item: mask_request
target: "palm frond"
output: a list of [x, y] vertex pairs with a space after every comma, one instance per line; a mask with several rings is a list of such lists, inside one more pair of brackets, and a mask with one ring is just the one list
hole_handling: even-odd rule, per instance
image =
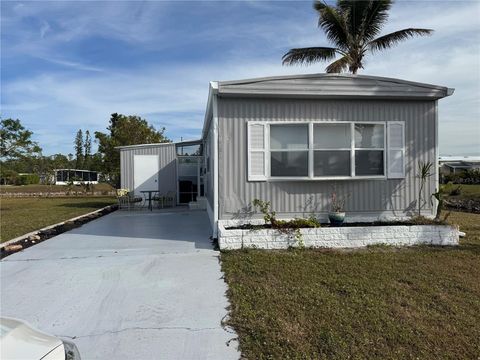
[[339, 59], [333, 62], [327, 66], [326, 71], [328, 73], [341, 73], [346, 71], [349, 67], [349, 60], [348, 56], [344, 56]]
[[368, 3], [367, 9], [365, 10], [365, 14], [362, 25], [362, 36], [365, 41], [370, 41], [379, 33], [381, 29], [388, 19], [389, 14], [387, 13], [390, 9], [392, 4], [392, 0], [369, 0]]
[[315, 63], [321, 61], [325, 61], [330, 60], [334, 58], [337, 50], [336, 48], [324, 47], [312, 47], [308, 48], [295, 48], [288, 51], [282, 58], [282, 65], [306, 64], [310, 64]]
[[328, 39], [334, 43], [338, 48], [346, 49], [348, 45], [349, 39], [348, 29], [346, 20], [342, 13], [335, 8], [327, 5], [317, 0], [316, 0], [314, 4], [314, 8], [318, 11], [319, 17], [318, 26], [322, 28], [325, 32]]
[[427, 36], [432, 34], [433, 30], [429, 29], [408, 28], [408, 29], [399, 30], [386, 35], [380, 37], [369, 42], [368, 45], [369, 49], [373, 51], [378, 51], [386, 49], [391, 47], [396, 44], [400, 42], [416, 36]]
[[338, 0], [337, 4], [338, 8], [342, 11], [347, 20], [349, 34], [355, 38], [359, 38], [362, 31], [362, 27], [364, 19], [371, 4], [371, 1], [360, 0], [356, 1], [346, 0]]
[[313, 8], [319, 12], [324, 9], [324, 8], [328, 6], [325, 2], [319, 0], [315, 0], [313, 6]]

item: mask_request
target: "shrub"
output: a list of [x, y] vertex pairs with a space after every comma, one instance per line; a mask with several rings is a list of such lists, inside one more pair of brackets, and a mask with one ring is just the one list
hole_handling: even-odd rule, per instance
[[480, 170], [478, 169], [469, 169], [462, 172], [455, 174], [447, 174], [443, 176], [442, 177], [442, 182], [444, 183], [463, 184], [480, 184]]
[[15, 185], [24, 185], [35, 184], [39, 184], [40, 180], [39, 176], [35, 174], [21, 174], [23, 175], [18, 175], [15, 180]]

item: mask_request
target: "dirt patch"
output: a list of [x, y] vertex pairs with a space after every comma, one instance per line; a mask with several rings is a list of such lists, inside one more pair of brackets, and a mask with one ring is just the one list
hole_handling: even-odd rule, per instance
[[[422, 217], [409, 220], [401, 221], [386, 221], [364, 222], [346, 222], [341, 225], [336, 226], [329, 223], [321, 223], [320, 227], [324, 228], [335, 227], [349, 227], [390, 226], [399, 226], [401, 225], [406, 226], [429, 225], [447, 225], [446, 221], [439, 220], [435, 220]], [[251, 224], [247, 223], [241, 225], [235, 226], [225, 227], [226, 230], [250, 230], [271, 229], [273, 228], [271, 224]], [[303, 225], [298, 227], [298, 228], [314, 228], [314, 226]], [[296, 229], [297, 227], [291, 227]]]

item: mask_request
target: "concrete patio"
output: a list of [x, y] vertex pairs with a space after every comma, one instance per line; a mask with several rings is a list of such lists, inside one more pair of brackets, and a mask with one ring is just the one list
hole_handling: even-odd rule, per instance
[[0, 262], [1, 276], [1, 315], [24, 320], [41, 330], [57, 336], [72, 339], [77, 344], [83, 359], [239, 359], [236, 347], [235, 334], [222, 328], [221, 322], [227, 311], [226, 286], [222, 278], [217, 252], [213, 251], [209, 238], [210, 231], [207, 214], [203, 211], [165, 210], [161, 211], [118, 211], [8, 257]]

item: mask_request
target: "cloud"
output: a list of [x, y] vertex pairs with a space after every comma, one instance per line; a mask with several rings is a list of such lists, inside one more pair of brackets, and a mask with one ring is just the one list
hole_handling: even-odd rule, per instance
[[[2, 69], [2, 116], [19, 117], [35, 134], [47, 153], [71, 152], [73, 136], [77, 128], [105, 131], [111, 113], [137, 114], [145, 117], [157, 127], [167, 127], [167, 136], [174, 139], [199, 137], [208, 91], [208, 82], [212, 80], [229, 80], [276, 75], [323, 72], [326, 64], [319, 64], [308, 67], [281, 67], [281, 56], [291, 47], [327, 45], [325, 37], [316, 26], [317, 19], [310, 3], [266, 2], [203, 2], [199, 3], [137, 2], [29, 2], [2, 4], [2, 60], [7, 60], [8, 70]], [[455, 96], [439, 101], [441, 153], [480, 152], [478, 141], [480, 137], [480, 45], [479, 2], [419, 2], [399, 2], [393, 7], [390, 20], [383, 33], [411, 26], [432, 28], [436, 30], [432, 37], [409, 40], [395, 48], [368, 57], [364, 74], [395, 77], [447, 86], [456, 88]], [[30, 66], [19, 68], [14, 65], [20, 59]]]
[[51, 29], [49, 24], [45, 20], [40, 28], [40, 37], [43, 39], [48, 31]]

